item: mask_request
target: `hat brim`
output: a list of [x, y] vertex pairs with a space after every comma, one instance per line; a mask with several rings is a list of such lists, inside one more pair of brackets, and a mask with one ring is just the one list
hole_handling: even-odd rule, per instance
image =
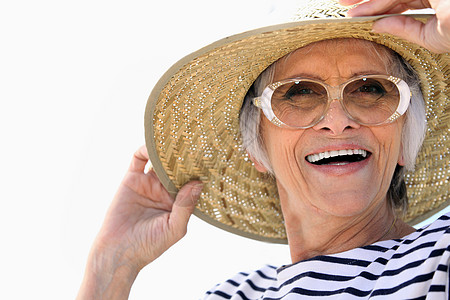
[[[406, 220], [412, 224], [420, 222], [448, 205], [449, 185], [449, 145], [449, 54], [434, 54], [423, 48], [393, 36], [373, 33], [371, 28], [374, 21], [387, 16], [370, 17], [331, 19], [317, 19], [286, 23], [257, 29], [225, 38], [207, 46], [179, 60], [162, 76], [150, 94], [145, 113], [145, 127], [146, 143], [153, 168], [161, 182], [170, 193], [175, 195], [180, 187], [191, 180], [203, 180], [204, 188], [195, 212], [197, 216], [213, 225], [242, 236], [274, 243], [286, 243], [286, 235], [274, 179], [256, 171], [241, 145], [238, 116], [246, 93], [259, 74], [275, 61], [292, 51], [317, 41], [336, 38], [352, 38], [363, 39], [387, 46], [401, 55], [412, 65], [420, 76], [422, 89], [427, 106], [428, 133], [416, 163], [416, 170], [407, 174], [406, 179], [410, 202]], [[424, 21], [432, 15], [413, 15], [416, 19]]]

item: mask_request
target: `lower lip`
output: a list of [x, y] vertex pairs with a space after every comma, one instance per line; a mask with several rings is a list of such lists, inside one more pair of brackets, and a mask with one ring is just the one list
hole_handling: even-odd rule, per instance
[[340, 164], [332, 165], [334, 164], [321, 165], [317, 165], [310, 163], [306, 161], [309, 166], [318, 171], [326, 174], [332, 176], [336, 176], [349, 175], [353, 173], [355, 173], [361, 170], [366, 167], [369, 162], [371, 158], [371, 156], [370, 156], [365, 159], [361, 161], [344, 164]]

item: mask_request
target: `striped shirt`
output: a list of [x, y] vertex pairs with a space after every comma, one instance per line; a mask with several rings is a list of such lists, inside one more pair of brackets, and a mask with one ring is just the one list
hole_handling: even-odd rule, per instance
[[450, 214], [446, 214], [431, 224], [401, 239], [383, 241], [370, 245], [335, 254], [319, 256], [296, 263], [278, 268], [271, 266], [266, 266], [258, 270], [246, 273], [242, 272], [232, 278], [208, 291], [203, 299], [307, 299], [319, 297], [323, 299], [364, 299], [368, 298], [385, 299], [449, 299], [450, 222]]

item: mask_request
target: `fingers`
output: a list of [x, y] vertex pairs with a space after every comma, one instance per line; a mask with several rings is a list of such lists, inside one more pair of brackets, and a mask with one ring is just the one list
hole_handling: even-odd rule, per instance
[[129, 169], [130, 172], [138, 172], [142, 173], [145, 171], [145, 167], [149, 159], [147, 150], [146, 145], [142, 146], [134, 153]]
[[[354, 8], [350, 9], [347, 14], [350, 17], [375, 15], [401, 13], [409, 9], [419, 9], [430, 8], [428, 1], [416, 0], [399, 0], [395, 1], [389, 0], [373, 0], [362, 3]], [[343, 5], [352, 5], [362, 1], [354, 0], [342, 0], [339, 2]]]
[[450, 2], [446, 1], [406, 0], [370, 0], [366, 2], [359, 0], [340, 0], [341, 5], [352, 5], [357, 4], [357, 6], [349, 10], [347, 14], [349, 17], [378, 15], [383, 14], [398, 14], [410, 9], [421, 9], [433, 7], [437, 14], [428, 20], [426, 24], [407, 16], [399, 16], [383, 18], [375, 22], [373, 26], [373, 31], [379, 33], [388, 33], [399, 37], [421, 46], [435, 53], [444, 53], [450, 51]]
[[408, 40], [415, 43], [420, 44], [420, 37], [424, 35], [422, 34], [424, 24], [419, 21], [417, 21], [410, 17], [404, 16], [396, 16], [382, 19], [375, 22], [372, 28], [374, 32], [381, 33], [389, 33], [400, 37]]
[[342, 5], [347, 6], [354, 5], [363, 1], [364, 0], [339, 0], [339, 3]]
[[192, 181], [182, 187], [178, 193], [172, 208], [172, 212], [169, 221], [169, 225], [172, 229], [178, 239], [179, 239], [185, 235], [189, 219], [192, 214], [197, 203], [203, 186], [201, 182], [197, 181]]
[[398, 5], [396, 1], [391, 1], [381, 0], [379, 1], [372, 1], [363, 3], [354, 8], [350, 9], [347, 14], [347, 15], [351, 17], [360, 16], [366, 16], [384, 14], [391, 10]]
[[440, 36], [434, 28], [436, 27], [436, 18], [432, 18], [425, 24], [408, 16], [396, 16], [379, 20], [374, 23], [373, 28], [374, 32], [381, 33], [387, 33], [392, 34], [409, 41], [415, 43], [436, 53], [444, 53], [450, 50], [448, 42]]

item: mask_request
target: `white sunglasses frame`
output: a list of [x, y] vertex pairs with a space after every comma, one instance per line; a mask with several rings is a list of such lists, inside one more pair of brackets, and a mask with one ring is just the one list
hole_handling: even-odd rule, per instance
[[[411, 97], [411, 92], [409, 87], [406, 82], [399, 78], [387, 75], [362, 75], [353, 78], [337, 86], [331, 86], [323, 82], [313, 79], [303, 77], [291, 78], [273, 83], [267, 86], [260, 97], [256, 97], [252, 99], [252, 103], [257, 107], [261, 109], [268, 120], [272, 123], [280, 127], [299, 129], [305, 129], [310, 128], [318, 124], [325, 116], [328, 112], [331, 102], [338, 99], [347, 117], [361, 125], [368, 126], [378, 126], [394, 122], [394, 121], [405, 113], [409, 105]], [[345, 86], [357, 80], [363, 79], [364, 78], [380, 78], [388, 80], [395, 84], [399, 91], [400, 95], [400, 101], [394, 113], [388, 118], [385, 121], [374, 124], [363, 123], [353, 118], [348, 112], [343, 104], [343, 91]], [[275, 90], [282, 85], [302, 80], [309, 80], [307, 81], [318, 83], [325, 87], [328, 95], [328, 102], [321, 117], [311, 125], [299, 127], [288, 125], [284, 123], [276, 117], [272, 109], [271, 102], [272, 96]], [[337, 95], [333, 96], [332, 92], [338, 90], [339, 92]]]

